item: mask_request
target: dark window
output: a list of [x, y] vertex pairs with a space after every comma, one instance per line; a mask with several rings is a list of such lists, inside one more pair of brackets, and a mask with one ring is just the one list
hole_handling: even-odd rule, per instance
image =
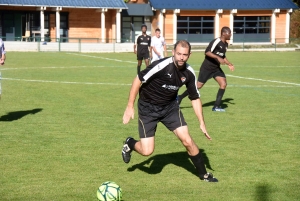
[[178, 16], [177, 19], [177, 34], [210, 34], [214, 32], [214, 17], [209, 17], [211, 16], [206, 17], [198, 16], [188, 16], [190, 17], [184, 16]]
[[30, 29], [33, 31], [39, 31], [40, 29], [40, 12], [33, 12], [35, 13], [31, 13], [30, 16]]
[[60, 28], [63, 29], [68, 29], [68, 13], [60, 13]]
[[45, 12], [44, 17], [44, 27], [45, 29], [49, 29], [50, 25], [50, 19], [48, 18], [50, 18], [48, 13], [46, 14]]
[[233, 33], [236, 34], [252, 34], [265, 33], [269, 33], [270, 25], [270, 17], [266, 16], [261, 17], [257, 16], [235, 16], [234, 19], [234, 24]]

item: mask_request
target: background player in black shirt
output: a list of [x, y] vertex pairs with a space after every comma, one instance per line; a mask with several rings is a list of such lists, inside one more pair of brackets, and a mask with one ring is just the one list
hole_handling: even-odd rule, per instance
[[142, 63], [143, 58], [144, 59], [146, 67], [149, 65], [149, 60], [152, 56], [151, 55], [151, 36], [150, 36], [146, 34], [147, 28], [147, 26], [143, 24], [141, 27], [142, 33], [142, 34], [137, 37], [134, 46], [134, 53], [137, 54], [138, 65], [137, 66], [137, 74], [138, 72], [139, 74]]
[[182, 113], [176, 100], [177, 94], [180, 87], [184, 85], [187, 87], [194, 111], [199, 121], [201, 130], [210, 141], [212, 139], [207, 132], [202, 111], [202, 106], [199, 92], [196, 85], [196, 76], [191, 66], [186, 63], [190, 55], [191, 46], [187, 41], [181, 40], [176, 43], [172, 52], [173, 56], [156, 61], [140, 72], [133, 82], [131, 88], [128, 103], [123, 118], [123, 123], [126, 124], [134, 117], [134, 102], [139, 92], [138, 111], [139, 132], [140, 140], [137, 141], [131, 137], [126, 138], [122, 151], [122, 156], [125, 163], [129, 163], [131, 156], [133, 150], [144, 156], [148, 156], [152, 154], [154, 150], [154, 138], [158, 122], [163, 123], [167, 128], [175, 134], [185, 147], [191, 159], [197, 170], [200, 179], [209, 182], [216, 182], [217, 180], [211, 173], [207, 173], [204, 163], [202, 155], [189, 133], [188, 128]]
[[[221, 37], [217, 38], [210, 42], [205, 51], [205, 58], [200, 68], [197, 85], [198, 89], [201, 89], [208, 80], [213, 77], [219, 84], [219, 88], [214, 106], [213, 105], [212, 111], [224, 112], [225, 110], [220, 107], [223, 95], [224, 95], [227, 83], [225, 74], [219, 65], [224, 64], [228, 65], [228, 66], [231, 71], [235, 70], [233, 64], [228, 61], [225, 55], [228, 45], [227, 40], [230, 40], [231, 36], [231, 31], [229, 27], [223, 27], [221, 30]], [[180, 105], [181, 100], [188, 95], [188, 91], [185, 91], [184, 93], [178, 96], [178, 101]]]

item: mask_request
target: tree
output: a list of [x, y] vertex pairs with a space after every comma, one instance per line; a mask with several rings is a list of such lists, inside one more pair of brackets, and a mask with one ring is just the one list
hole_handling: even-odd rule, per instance
[[290, 31], [290, 37], [293, 38], [300, 38], [300, 10], [296, 10], [291, 14]]
[[297, 4], [297, 6], [300, 6], [300, 0], [293, 0], [293, 2]]

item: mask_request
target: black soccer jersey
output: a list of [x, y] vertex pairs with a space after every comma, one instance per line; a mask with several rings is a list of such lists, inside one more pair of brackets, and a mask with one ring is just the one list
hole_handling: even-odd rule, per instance
[[[205, 53], [210, 51], [211, 52], [216, 55], [224, 59], [226, 57], [225, 53], [226, 53], [228, 47], [228, 43], [226, 41], [225, 43], [219, 38], [215, 38], [217, 39], [212, 40], [207, 47], [205, 51]], [[210, 57], [206, 56], [205, 55], [205, 60], [203, 61], [202, 66], [203, 67], [209, 70], [215, 70], [218, 68], [220, 68], [220, 64], [217, 59], [214, 59]]]
[[139, 93], [139, 98], [144, 101], [155, 105], [159, 105], [163, 106], [169, 104], [176, 99], [178, 91], [181, 86], [186, 85], [187, 89], [189, 93], [189, 98], [192, 100], [198, 99], [200, 96], [199, 92], [197, 88], [196, 78], [193, 68], [187, 64], [181, 71], [176, 67], [173, 61], [173, 57], [168, 57], [154, 62], [145, 69], [138, 74], [138, 76], [142, 83]]
[[136, 39], [135, 43], [137, 46], [137, 55], [139, 55], [149, 52], [148, 46], [149, 48], [151, 44], [151, 36], [147, 35], [143, 35], [143, 34], [139, 36]]

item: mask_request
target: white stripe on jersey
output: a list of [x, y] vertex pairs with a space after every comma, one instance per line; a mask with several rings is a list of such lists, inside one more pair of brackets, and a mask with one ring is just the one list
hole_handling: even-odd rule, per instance
[[215, 48], [217, 45], [221, 40], [220, 38], [217, 38], [214, 42], [211, 48], [211, 51], [209, 52], [213, 52]]
[[143, 77], [144, 81], [141, 82], [144, 83], [152, 76], [156, 73], [165, 68], [168, 64], [173, 62], [173, 57], [170, 57], [159, 63], [155, 66]]
[[197, 87], [197, 79], [196, 78], [197, 78], [195, 74], [194, 69], [188, 64], [187, 63], [188, 67], [187, 65], [187, 70], [191, 71], [194, 76], [195, 76], [195, 87], [197, 90], [197, 92], [200, 98], [200, 93]]

